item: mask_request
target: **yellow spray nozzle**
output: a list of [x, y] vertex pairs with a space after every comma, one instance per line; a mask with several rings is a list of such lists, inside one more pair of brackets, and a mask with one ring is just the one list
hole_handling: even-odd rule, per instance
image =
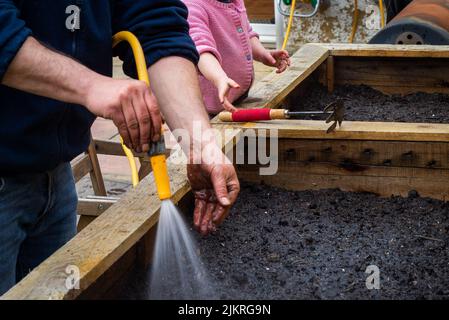
[[[150, 161], [152, 166], [155, 179], [156, 188], [157, 188], [160, 200], [165, 200], [171, 198], [170, 183], [166, 161], [165, 150], [165, 145], [163, 139], [156, 144], [156, 152], [149, 151]], [[143, 81], [149, 85], [150, 84], [146, 62], [144, 53], [140, 43], [136, 36], [130, 32], [126, 31], [122, 31], [113, 36], [113, 47], [124, 41], [128, 42], [131, 46], [136, 64], [138, 76], [139, 80]], [[133, 187], [137, 186], [139, 179], [134, 157], [131, 151], [124, 145], [122, 140], [122, 146], [130, 164], [132, 175]]]
[[151, 157], [150, 159], [154, 174], [155, 182], [160, 200], [165, 200], [171, 198], [170, 182], [168, 172], [165, 155], [156, 155]]

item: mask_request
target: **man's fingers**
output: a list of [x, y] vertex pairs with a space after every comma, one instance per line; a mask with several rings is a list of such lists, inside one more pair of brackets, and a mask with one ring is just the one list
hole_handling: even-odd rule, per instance
[[162, 118], [157, 101], [156, 97], [150, 92], [148, 88], [147, 87], [144, 94], [144, 98], [146, 102], [148, 112], [149, 112], [152, 125], [152, 134], [153, 142], [156, 142], [160, 140], [161, 131], [162, 127]]
[[124, 115], [121, 109], [119, 109], [118, 112], [114, 113], [114, 115], [112, 118], [114, 124], [118, 129], [119, 133], [123, 140], [123, 142], [128, 148], [132, 148], [131, 142], [129, 134], [128, 129]]
[[228, 207], [224, 207], [219, 204], [218, 204], [215, 209], [213, 213], [213, 223], [217, 226], [221, 224], [225, 220], [229, 213], [230, 208]]
[[152, 135], [151, 120], [150, 115], [147, 108], [145, 99], [143, 94], [137, 93], [133, 98], [133, 104], [136, 115], [138, 120], [139, 126], [139, 134], [140, 138], [139, 143], [139, 147], [142, 152], [149, 152], [149, 147], [150, 139]]
[[200, 199], [195, 199], [194, 219], [193, 220], [195, 229], [198, 231], [202, 230], [201, 229], [201, 223], [203, 219], [204, 213], [205, 215], [207, 203], [206, 200]]
[[217, 200], [222, 206], [227, 207], [231, 205], [231, 202], [229, 198], [227, 186], [227, 177], [225, 172], [224, 171], [223, 166], [225, 166], [226, 165], [222, 165], [214, 168], [211, 173], [211, 180]]
[[227, 181], [227, 197], [231, 205], [226, 206], [221, 205], [223, 204], [218, 204], [214, 212], [213, 217], [213, 221], [215, 225], [219, 225], [226, 219], [229, 214], [230, 210], [230, 206], [236, 202], [240, 189], [240, 185], [236, 174], [234, 169], [233, 172], [228, 178]]
[[217, 205], [215, 201], [211, 201], [207, 203], [205, 212], [202, 219], [200, 229], [200, 233], [204, 236], [205, 236], [212, 230], [210, 230], [212, 223], [212, 218], [213, 212], [215, 209]]
[[135, 111], [132, 102], [132, 96], [128, 96], [121, 99], [122, 109], [124, 115], [130, 138], [131, 142], [132, 148], [136, 150], [139, 145], [140, 140], [139, 137], [139, 125]]
[[228, 197], [232, 205], [236, 202], [238, 195], [240, 191], [240, 184], [236, 174], [228, 181], [227, 189], [228, 187]]

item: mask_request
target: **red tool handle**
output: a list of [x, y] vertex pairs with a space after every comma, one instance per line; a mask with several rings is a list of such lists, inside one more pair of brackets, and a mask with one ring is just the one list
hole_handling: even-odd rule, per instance
[[224, 122], [248, 122], [269, 120], [278, 119], [286, 119], [286, 113], [284, 109], [279, 109], [261, 108], [259, 109], [246, 109], [238, 110], [232, 113], [226, 111], [219, 114], [219, 119]]
[[268, 108], [263, 108], [261, 109], [254, 109], [238, 110], [232, 113], [232, 120], [235, 122], [247, 122], [256, 121], [271, 120], [270, 111], [272, 110]]

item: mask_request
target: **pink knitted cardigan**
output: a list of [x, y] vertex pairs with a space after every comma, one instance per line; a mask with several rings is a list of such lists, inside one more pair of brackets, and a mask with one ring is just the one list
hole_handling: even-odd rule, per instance
[[[252, 29], [249, 22], [243, 0], [234, 0], [230, 3], [225, 3], [214, 0], [183, 0], [189, 10], [189, 15], [188, 19], [190, 26], [190, 34], [200, 54], [207, 52], [214, 54], [229, 77], [237, 82], [242, 87], [239, 89], [231, 89], [229, 96], [231, 103], [247, 92], [251, 86], [254, 76], [254, 72], [252, 51], [250, 43], [250, 38], [258, 36]], [[200, 74], [200, 85], [207, 111], [212, 114], [222, 111], [222, 106], [219, 100], [217, 90], [213, 84]]]

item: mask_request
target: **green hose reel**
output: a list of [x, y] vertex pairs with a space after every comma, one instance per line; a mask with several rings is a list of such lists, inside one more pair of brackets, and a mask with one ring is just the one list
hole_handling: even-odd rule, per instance
[[[283, 3], [288, 6], [290, 6], [292, 4], [292, 0], [283, 0]], [[315, 0], [309, 0], [309, 1], [312, 5], [314, 8], [317, 4], [317, 1]]]

